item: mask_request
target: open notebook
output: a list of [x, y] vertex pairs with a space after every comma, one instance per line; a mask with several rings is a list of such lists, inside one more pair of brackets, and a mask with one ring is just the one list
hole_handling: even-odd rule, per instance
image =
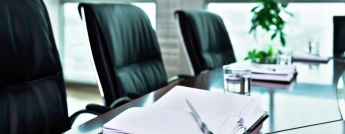
[[187, 98], [194, 106], [200, 114], [204, 121], [209, 127], [211, 131], [217, 134], [239, 134], [244, 132], [243, 126], [246, 126], [250, 132], [259, 122], [261, 122], [268, 117], [267, 113], [262, 110], [260, 105], [261, 105], [262, 100], [259, 98], [229, 93], [210, 92], [210, 91], [180, 86], [176, 86], [154, 103], [148, 107], [140, 108], [132, 108], [128, 109], [103, 125], [103, 134], [120, 134], [124, 133], [141, 134], [189, 134], [202, 134], [203, 132], [196, 119], [195, 119], [186, 103]]
[[238, 63], [233, 63], [227, 66], [239, 67], [243, 67], [250, 68], [252, 73], [252, 80], [272, 81], [281, 82], [291, 82], [297, 73], [295, 66], [291, 65], [286, 65], [266, 64], [259, 64], [244, 62], [236, 62]]

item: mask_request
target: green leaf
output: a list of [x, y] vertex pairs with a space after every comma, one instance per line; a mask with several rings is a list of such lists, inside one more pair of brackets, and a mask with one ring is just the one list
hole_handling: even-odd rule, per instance
[[278, 50], [278, 54], [282, 54], [284, 53], [280, 50]]
[[268, 52], [267, 56], [268, 55], [269, 56], [273, 56], [274, 55], [274, 51], [272, 46], [270, 46]]
[[261, 5], [257, 6], [252, 9], [251, 8], [251, 12], [255, 12], [256, 9], [260, 7], [260, 6]]
[[288, 14], [292, 17], [295, 16], [290, 12], [286, 11], [284, 12]]
[[256, 29], [257, 25], [253, 25], [250, 30], [249, 33], [256, 32]]
[[259, 51], [256, 56], [256, 58], [260, 58], [261, 59], [267, 57], [268, 54], [264, 51]]
[[286, 8], [288, 5], [288, 3], [283, 3], [281, 4], [283, 8]]
[[[250, 10], [253, 14], [253, 18], [251, 19], [252, 25], [252, 26], [249, 31], [249, 33], [253, 33], [255, 39], [257, 42], [256, 33], [257, 27], [259, 27], [263, 29], [263, 30], [267, 32], [274, 31], [274, 32], [271, 36], [271, 40], [275, 39], [278, 35], [277, 34], [281, 35], [280, 36], [280, 41], [283, 47], [286, 43], [285, 37], [283, 33], [283, 30], [286, 22], [281, 18], [280, 13], [283, 12], [287, 13], [291, 16], [293, 16], [293, 14], [285, 10], [285, 9], [288, 5], [288, 3], [282, 3], [277, 0], [255, 0], [253, 1], [261, 3]], [[271, 53], [268, 51], [264, 53], [262, 52], [255, 52], [257, 56], [264, 56]]]
[[247, 57], [244, 58], [244, 60], [253, 59], [257, 58], [256, 57], [256, 49], [255, 49], [248, 51], [248, 53]]
[[276, 37], [277, 33], [276, 31], [271, 37], [271, 41], [272, 40]]
[[280, 36], [280, 40], [283, 47], [285, 47], [286, 42], [285, 39], [284, 35], [281, 34]]

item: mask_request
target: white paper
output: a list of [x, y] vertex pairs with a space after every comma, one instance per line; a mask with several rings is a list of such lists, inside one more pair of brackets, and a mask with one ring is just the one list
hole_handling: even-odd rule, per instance
[[[112, 133], [110, 134], [117, 133], [146, 134], [204, 134], [200, 126], [192, 114], [192, 113], [184, 111], [168, 110], [164, 109], [142, 108], [130, 108], [124, 112], [119, 115], [115, 118], [104, 125], [103, 133], [105, 134]], [[212, 132], [219, 134], [223, 134], [233, 131], [232, 128], [242, 127], [241, 120], [240, 118], [232, 117], [227, 117], [215, 115], [210, 115], [200, 114], [209, 127]]]
[[[262, 116], [252, 116], [257, 114], [259, 108], [262, 112], [261, 107], [262, 99], [254, 97], [240, 95], [238, 94], [213, 92], [199, 89], [180, 86], [176, 86], [150, 106], [142, 108], [131, 108], [123, 112], [119, 115], [105, 124], [104, 123], [103, 134], [119, 134], [123, 133], [142, 134], [177, 134], [175, 133], [184, 134], [202, 134], [203, 132], [200, 126], [191, 111], [186, 102], [186, 98], [191, 102], [202, 118], [204, 122], [208, 125], [211, 131], [218, 134], [243, 132], [243, 124], [251, 125]], [[250, 121], [246, 124], [246, 120]], [[251, 126], [247, 126], [248, 129]]]
[[240, 62], [236, 63], [230, 64], [227, 66], [238, 67], [245, 67], [251, 69], [252, 74], [251, 76], [252, 80], [258, 80], [273, 81], [286, 82], [290, 82], [293, 78], [295, 73], [297, 72], [295, 66], [291, 65], [285, 65], [265, 64], [254, 64], [246, 62]]
[[261, 99], [254, 97], [246, 96], [237, 94], [227, 93], [212, 92], [205, 90], [198, 89], [181, 86], [176, 86], [149, 107], [160, 109], [166, 109], [187, 111], [191, 111], [186, 104], [186, 98], [192, 103], [194, 107], [199, 113], [208, 114], [220, 115], [224, 116], [243, 117], [247, 117], [251, 115], [260, 105], [262, 101]]
[[328, 62], [330, 58], [331, 57], [323, 56], [319, 56], [303, 52], [298, 51], [294, 51], [292, 54], [292, 59], [295, 60], [303, 61], [318, 62]]

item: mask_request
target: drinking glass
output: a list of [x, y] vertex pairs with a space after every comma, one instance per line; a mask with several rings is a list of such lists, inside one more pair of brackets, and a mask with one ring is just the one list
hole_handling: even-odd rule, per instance
[[280, 65], [291, 65], [292, 63], [292, 55], [288, 53], [286, 54], [281, 54], [277, 56], [277, 64]]
[[250, 94], [251, 78], [251, 72], [250, 68], [246, 67], [236, 66], [237, 67], [233, 66], [226, 65], [224, 66], [223, 67], [223, 76], [224, 88], [224, 92], [229, 92], [245, 94]]

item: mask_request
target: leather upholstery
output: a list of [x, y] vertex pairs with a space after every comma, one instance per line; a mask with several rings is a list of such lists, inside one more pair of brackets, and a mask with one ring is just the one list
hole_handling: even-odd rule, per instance
[[333, 53], [335, 56], [339, 56], [341, 54], [345, 51], [345, 16], [334, 16], [333, 19], [333, 28], [334, 26], [333, 35]]
[[2, 0], [0, 6], [0, 133], [9, 134], [13, 134], [18, 133], [22, 134], [55, 133], [60, 133], [69, 129], [66, 96], [60, 61], [53, 35], [51, 26], [47, 11], [42, 0]]
[[112, 102], [121, 97], [133, 94], [140, 96], [167, 85], [167, 80], [156, 35], [146, 14], [139, 8], [135, 6], [124, 4], [80, 4], [79, 9], [84, 8], [85, 14], [85, 18], [92, 52], [98, 74], [104, 95], [106, 106], [110, 106]]
[[195, 75], [196, 75], [203, 71], [203, 70], [217, 68], [223, 65], [231, 63], [236, 62], [231, 42], [228, 33], [220, 16], [209, 12], [203, 11], [176, 11], [175, 15], [179, 24], [183, 40], [192, 64]]

